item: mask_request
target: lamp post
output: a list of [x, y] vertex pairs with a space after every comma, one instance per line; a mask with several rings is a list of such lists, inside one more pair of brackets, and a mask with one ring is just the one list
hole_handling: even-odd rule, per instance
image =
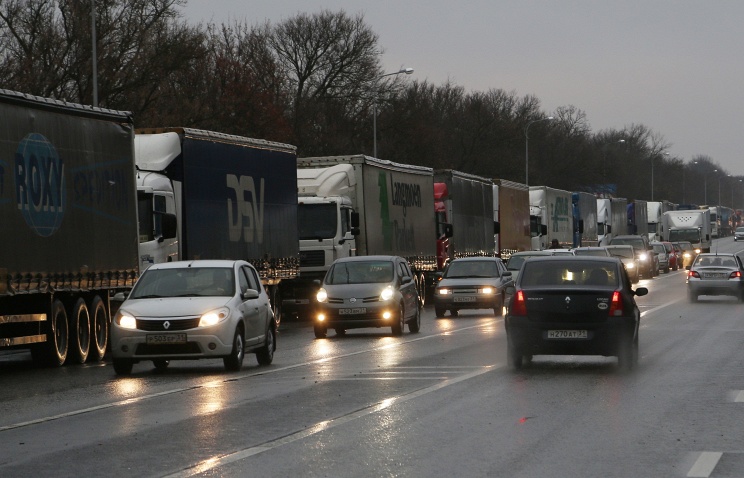
[[602, 174], [603, 188], [607, 185], [606, 180], [606, 155], [607, 147], [611, 144], [618, 144], [625, 143], [625, 139], [620, 139], [616, 141], [614, 141], [611, 143], [605, 143], [602, 148], [603, 156], [602, 170]]
[[[720, 175], [718, 178], [718, 200], [717, 205], [720, 209]], [[714, 168], [713, 172], [717, 174], [718, 170]]]
[[[704, 175], [704, 205], [708, 206], [707, 195], [707, 172], [705, 172]], [[693, 163], [695, 164], [699, 164], [698, 161], [694, 161]]]
[[[377, 93], [375, 90], [375, 97], [373, 103], [373, 156], [377, 159], [377, 129], [376, 125], [377, 109]], [[405, 74], [409, 75], [414, 72], [414, 68], [402, 68], [398, 71], [384, 74], [374, 79], [375, 84], [375, 88], [378, 81], [383, 78], [388, 76], [392, 76], [401, 74]]]
[[554, 120], [554, 116], [548, 116], [548, 117], [540, 119], [535, 120], [528, 122], [525, 128], [525, 185], [529, 186], [529, 176], [528, 155], [528, 147], [529, 139], [528, 132], [530, 125], [531, 125], [537, 122]]

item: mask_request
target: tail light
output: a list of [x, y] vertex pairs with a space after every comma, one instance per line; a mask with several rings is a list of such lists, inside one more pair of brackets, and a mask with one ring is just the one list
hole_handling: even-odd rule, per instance
[[697, 271], [691, 270], [688, 273], [688, 278], [700, 278], [700, 274]]
[[609, 316], [620, 316], [624, 315], [622, 300], [621, 296], [619, 291], [614, 291], [611, 301], [609, 311]]
[[526, 301], [522, 290], [518, 290], [515, 297], [510, 311], [510, 315], [515, 316], [527, 316]]
[[729, 277], [730, 279], [737, 278], [741, 278], [742, 276], [741, 272], [739, 271], [735, 271], [731, 273]]

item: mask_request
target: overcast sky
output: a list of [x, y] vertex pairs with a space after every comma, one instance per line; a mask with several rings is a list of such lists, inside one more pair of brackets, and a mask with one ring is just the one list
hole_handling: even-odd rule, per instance
[[593, 131], [642, 124], [662, 135], [671, 146], [667, 152], [688, 162], [695, 155], [706, 155], [730, 174], [744, 176], [744, 0], [615, 0], [507, 0], [417, 0], [413, 1], [311, 0], [190, 0], [184, 12], [189, 21], [226, 22], [235, 18], [250, 23], [279, 22], [302, 11], [311, 13], [326, 9], [364, 15], [365, 21], [378, 34], [386, 72], [409, 66], [416, 70], [410, 79], [426, 80], [439, 86], [448, 80], [469, 90], [485, 91], [493, 87], [522, 95], [535, 95], [541, 102], [543, 111], [548, 114], [560, 106], [574, 105], [585, 112]]

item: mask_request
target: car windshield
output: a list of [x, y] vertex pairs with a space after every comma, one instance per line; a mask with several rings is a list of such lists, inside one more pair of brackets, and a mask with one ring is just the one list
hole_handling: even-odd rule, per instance
[[455, 278], [478, 277], [498, 277], [498, 272], [496, 263], [492, 261], [453, 261], [448, 267], [444, 274], [443, 278]]
[[737, 233], [744, 233], [744, 227], [737, 227], [736, 230]]
[[514, 271], [518, 271], [521, 267], [525, 260], [531, 257], [542, 257], [546, 254], [535, 254], [533, 255], [525, 254], [523, 255], [514, 255], [510, 257], [506, 264], [506, 269]]
[[601, 256], [606, 257], [609, 255], [605, 249], [577, 249], [573, 251], [575, 255], [586, 256]]
[[581, 261], [532, 261], [526, 263], [519, 277], [522, 287], [541, 286], [561, 287], [568, 286], [588, 286], [617, 287], [618, 279], [615, 266], [607, 262]]
[[234, 275], [231, 268], [202, 267], [198, 268], [182, 268], [150, 269], [146, 270], [138, 281], [130, 296], [133, 299], [202, 296], [233, 296], [235, 289]]
[[697, 257], [695, 262], [694, 267], [713, 267], [736, 268], [738, 267], [736, 261], [732, 256], [701, 255]]
[[642, 239], [628, 238], [614, 238], [610, 241], [612, 245], [631, 245], [636, 250], [644, 250], [644, 243]]
[[325, 283], [330, 285], [347, 284], [378, 283], [384, 283], [393, 281], [393, 263], [389, 261], [348, 261], [334, 264], [326, 275]]
[[608, 249], [611, 255], [615, 257], [626, 258], [634, 258], [634, 253], [632, 248], [628, 247], [629, 248], [623, 247], [609, 247]]
[[652, 245], [654, 252], [662, 254], [666, 253], [666, 250], [663, 244], [655, 244], [653, 245]]

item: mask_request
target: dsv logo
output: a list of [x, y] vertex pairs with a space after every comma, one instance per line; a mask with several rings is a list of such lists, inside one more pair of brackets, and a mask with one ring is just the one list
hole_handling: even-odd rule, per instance
[[53, 235], [61, 225], [66, 207], [66, 201], [64, 161], [60, 158], [55, 148], [43, 135], [36, 133], [30, 133], [20, 142], [15, 155], [15, 162], [14, 175], [17, 207], [23, 216], [27, 224], [40, 236], [47, 237]]

